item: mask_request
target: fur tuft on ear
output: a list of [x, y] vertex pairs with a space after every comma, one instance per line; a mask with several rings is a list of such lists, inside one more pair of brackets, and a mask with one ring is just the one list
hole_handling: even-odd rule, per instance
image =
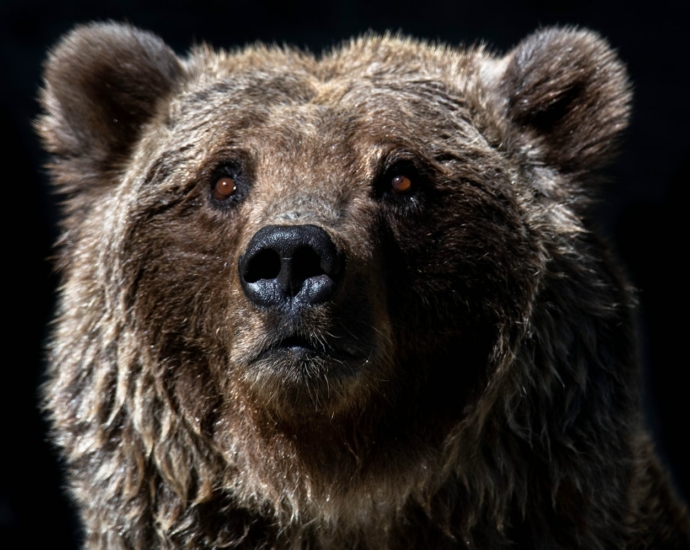
[[552, 28], [539, 31], [526, 38], [507, 56], [508, 64], [500, 84], [503, 97], [507, 97], [508, 117], [522, 128], [531, 130], [534, 135], [541, 138], [546, 162], [558, 166], [567, 171], [589, 170], [605, 164], [615, 150], [616, 136], [627, 126], [631, 99], [631, 89], [624, 66], [606, 41], [591, 31]]
[[58, 190], [72, 196], [83, 191], [90, 193], [113, 180], [109, 176], [123, 165], [140, 135], [142, 126], [154, 116], [160, 102], [169, 96], [182, 72], [182, 66], [172, 50], [158, 36], [122, 24], [104, 23], [79, 26], [63, 39], [51, 53], [45, 65], [45, 85], [39, 98], [46, 113], [37, 120], [36, 126], [49, 152], [53, 154], [55, 159], [51, 168]]

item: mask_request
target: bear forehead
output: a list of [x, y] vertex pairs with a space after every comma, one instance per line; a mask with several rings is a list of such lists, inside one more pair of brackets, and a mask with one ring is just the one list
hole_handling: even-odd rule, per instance
[[441, 48], [423, 48], [411, 41], [383, 39], [359, 41], [320, 60], [298, 51], [267, 49], [258, 56], [255, 49], [231, 55], [203, 50], [193, 55], [187, 63], [189, 77], [173, 105], [171, 120], [172, 126], [184, 131], [207, 124], [235, 136], [239, 133], [262, 136], [268, 131], [274, 143], [287, 133], [292, 144], [299, 135], [316, 135], [322, 143], [329, 137], [341, 142], [354, 135], [360, 141], [370, 135], [375, 141], [406, 140], [417, 146], [434, 137], [441, 139], [452, 131], [460, 138], [477, 138], [472, 128], [473, 107], [482, 97], [482, 87], [477, 85], [479, 75], [476, 51], [463, 53]]
[[[346, 72], [324, 79], [317, 78], [314, 72], [299, 74], [276, 68], [270, 71], [249, 70], [245, 72], [218, 75], [214, 80], [193, 81], [172, 101], [166, 139], [154, 138], [153, 145], [164, 154], [177, 157], [179, 162], [202, 170], [216, 162], [238, 158], [252, 162], [255, 176], [268, 181], [287, 179], [324, 184], [326, 180], [351, 174], [350, 182], [370, 180], [393, 153], [408, 153], [432, 162], [449, 155], [458, 159], [476, 159], [478, 153], [495, 155], [483, 127], [474, 120], [471, 106], [462, 90], [429, 75], [405, 78], [390, 74], [364, 79]], [[504, 159], [495, 159], [501, 165]]]

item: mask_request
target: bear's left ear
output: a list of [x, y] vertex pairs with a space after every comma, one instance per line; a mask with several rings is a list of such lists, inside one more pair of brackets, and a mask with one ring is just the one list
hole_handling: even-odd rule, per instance
[[527, 130], [540, 142], [546, 163], [556, 165], [567, 171], [582, 171], [602, 166], [615, 151], [616, 137], [628, 125], [631, 97], [631, 89], [624, 66], [607, 42], [593, 32], [580, 30], [551, 28], [539, 31], [524, 39], [505, 59], [507, 65], [498, 85], [509, 119], [522, 130]]

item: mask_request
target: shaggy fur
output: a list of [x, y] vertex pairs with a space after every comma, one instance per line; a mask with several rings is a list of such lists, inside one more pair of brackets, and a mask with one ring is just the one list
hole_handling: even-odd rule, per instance
[[[60, 266], [63, 282], [45, 396], [55, 440], [67, 460], [71, 493], [81, 509], [87, 547], [115, 549], [190, 548], [384, 549], [409, 548], [690, 548], [690, 530], [685, 510], [675, 498], [653, 452], [641, 419], [633, 294], [588, 221], [589, 199], [598, 189], [594, 170], [609, 160], [629, 115], [630, 89], [624, 68], [606, 42], [591, 32], [573, 29], [541, 29], [503, 57], [480, 47], [464, 50], [389, 36], [365, 36], [318, 58], [303, 52], [257, 45], [231, 54], [200, 47], [181, 60], [155, 36], [125, 25], [97, 24], [77, 28], [58, 45], [47, 61], [38, 130], [53, 157], [52, 176], [65, 201]], [[240, 269], [244, 253], [266, 226], [319, 227], [341, 261], [327, 301], [276, 308], [253, 303]], [[219, 200], [213, 188], [221, 177], [233, 177], [237, 191], [227, 200]], [[394, 178], [409, 178], [411, 190], [396, 193]]]

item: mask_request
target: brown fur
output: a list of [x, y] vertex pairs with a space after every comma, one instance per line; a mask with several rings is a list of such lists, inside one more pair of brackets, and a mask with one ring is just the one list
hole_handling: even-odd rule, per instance
[[[52, 174], [65, 203], [60, 265], [64, 282], [45, 395], [55, 440], [67, 459], [71, 491], [80, 507], [89, 548], [600, 548], [690, 548], [687, 513], [674, 497], [652, 451], [641, 420], [632, 292], [588, 223], [589, 198], [597, 189], [593, 171], [608, 161], [629, 114], [630, 89], [624, 69], [609, 45], [590, 31], [550, 28], [533, 34], [502, 58], [481, 47], [463, 50], [396, 37], [363, 36], [319, 58], [294, 50], [255, 46], [231, 54], [200, 47], [181, 60], [155, 36], [124, 25], [98, 24], [76, 28], [49, 57], [38, 130], [53, 157]], [[237, 262], [261, 227], [307, 225], [323, 228], [345, 260], [335, 294], [326, 302], [286, 312], [253, 305], [241, 285]], [[220, 170], [231, 169], [239, 190], [228, 204], [214, 202], [211, 191]], [[298, 337], [318, 351], [299, 361], [290, 352], [269, 353], [287, 336]], [[417, 187], [409, 196], [393, 194], [389, 183], [395, 174], [407, 175]]]

